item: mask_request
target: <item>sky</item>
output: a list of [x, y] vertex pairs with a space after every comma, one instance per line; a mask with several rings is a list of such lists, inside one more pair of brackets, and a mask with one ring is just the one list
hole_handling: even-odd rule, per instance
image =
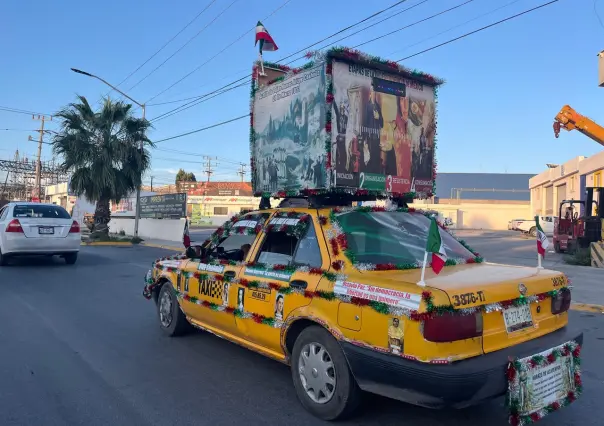
[[[0, 106], [48, 114], [53, 114], [81, 94], [96, 104], [110, 90], [99, 81], [70, 71], [72, 67], [91, 72], [117, 86], [199, 14], [198, 18], [152, 59], [118, 87], [146, 107], [149, 120], [183, 103], [152, 105], [208, 93], [249, 73], [259, 51], [254, 46], [253, 28], [260, 19], [279, 46], [278, 52], [264, 52], [265, 61], [277, 61], [397, 2], [393, 0], [354, 1], [342, 0], [181, 0], [177, 2], [107, 0], [100, 2], [30, 0], [1, 2], [0, 9]], [[579, 155], [594, 155], [603, 147], [577, 132], [563, 133], [556, 139], [551, 128], [555, 114], [566, 104], [604, 125], [604, 88], [598, 88], [598, 52], [604, 49], [604, 25], [597, 15], [604, 17], [604, 3], [591, 0], [560, 0], [547, 7], [403, 61], [402, 64], [446, 79], [439, 92], [437, 161], [440, 172], [540, 173], [547, 163], [559, 164]], [[352, 47], [465, 2], [464, 6], [359, 47], [363, 51], [395, 61], [543, 3], [548, 0], [408, 0], [389, 11], [313, 48], [324, 47], [340, 38], [352, 35], [335, 44]], [[247, 118], [208, 130], [157, 144], [151, 170], [145, 178], [159, 184], [173, 183], [176, 171], [181, 167], [203, 179], [203, 155], [215, 157], [213, 180], [237, 180], [238, 163], [249, 163], [249, 122]], [[158, 140], [222, 122], [249, 113], [249, 86], [245, 85], [155, 123], [149, 138]], [[0, 159], [13, 159], [15, 151], [34, 159], [38, 144], [27, 140], [39, 134], [27, 131], [40, 125], [29, 115], [0, 111], [0, 130], [0, 139]], [[415, 5], [411, 9], [375, 26], [370, 24]], [[47, 161], [53, 157], [49, 145], [44, 145], [42, 156]], [[46, 128], [58, 129], [58, 123], [52, 121]], [[303, 65], [302, 59], [292, 65]]]

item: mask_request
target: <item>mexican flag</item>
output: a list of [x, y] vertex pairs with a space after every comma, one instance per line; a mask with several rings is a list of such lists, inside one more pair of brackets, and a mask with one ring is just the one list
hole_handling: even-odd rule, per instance
[[188, 219], [186, 219], [183, 234], [183, 244], [185, 248], [186, 248], [190, 247], [191, 243], [189, 232], [189, 224]]
[[440, 234], [438, 225], [435, 218], [431, 218], [431, 222], [427, 240], [426, 253], [432, 253], [431, 266], [435, 274], [439, 274], [443, 268], [447, 259], [447, 257], [442, 240]]
[[547, 249], [549, 245], [549, 241], [543, 230], [540, 225], [538, 216], [535, 216], [535, 220], [537, 229], [537, 249], [539, 254], [543, 257], [545, 257], [546, 249]]
[[274, 51], [278, 50], [278, 47], [262, 23], [259, 20], [256, 27], [255, 46], [260, 41], [259, 47], [260, 55], [264, 51]]

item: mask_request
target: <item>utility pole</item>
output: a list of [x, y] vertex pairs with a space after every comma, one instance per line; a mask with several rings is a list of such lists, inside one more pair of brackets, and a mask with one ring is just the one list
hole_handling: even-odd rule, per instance
[[150, 176], [150, 182], [151, 192], [153, 192], [153, 182], [154, 176]]
[[243, 183], [244, 181], [244, 177], [246, 173], [245, 169], [246, 165], [244, 163], [240, 163], [240, 168], [239, 172], [237, 172], [241, 177], [241, 182]]
[[[212, 157], [207, 156], [203, 156], [206, 161], [207, 159], [206, 168], [204, 172], [207, 176], [207, 182], [210, 182], [210, 176], [214, 173], [214, 169], [212, 167]], [[213, 165], [216, 166], [216, 164]]]
[[41, 179], [42, 171], [41, 156], [43, 140], [44, 130], [45, 121], [52, 121], [52, 116], [48, 117], [41, 115], [32, 115], [33, 120], [41, 121], [41, 126], [39, 130], [36, 130], [39, 132], [39, 136], [37, 156], [37, 160], [35, 176], [35, 186], [38, 192], [38, 198], [42, 203], [42, 196]]

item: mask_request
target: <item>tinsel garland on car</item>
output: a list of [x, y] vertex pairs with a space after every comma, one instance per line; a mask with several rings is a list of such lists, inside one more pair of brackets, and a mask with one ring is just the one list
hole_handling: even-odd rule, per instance
[[[432, 291], [422, 291], [421, 298], [425, 305], [425, 310], [421, 311], [407, 308], [394, 307], [385, 303], [339, 294], [332, 291], [322, 290], [304, 290], [291, 287], [287, 283], [231, 278], [225, 275], [195, 271], [182, 271], [172, 266], [164, 267], [158, 262], [155, 267], [166, 272], [180, 274], [187, 278], [194, 278], [200, 280], [212, 279], [218, 281], [242, 286], [250, 289], [261, 288], [274, 290], [284, 295], [297, 294], [309, 299], [318, 298], [329, 301], [337, 300], [359, 306], [366, 306], [381, 314], [391, 316], [405, 316], [412, 321], [421, 322], [437, 316], [441, 316], [447, 314], [468, 315], [480, 312], [488, 313], [503, 310], [512, 306], [516, 307], [529, 304], [541, 302], [549, 298], [557, 297], [561, 293], [570, 291], [569, 287], [563, 287], [559, 289], [528, 296], [522, 296], [518, 298], [469, 308], [456, 309], [452, 304], [444, 305], [434, 305]], [[318, 268], [301, 267], [294, 268], [283, 265], [271, 265], [270, 270], [308, 273], [321, 276], [331, 283], [338, 281], [345, 281], [347, 277], [343, 274], [338, 274]], [[146, 284], [144, 293], [151, 293], [155, 287], [160, 284], [158, 280], [152, 280]], [[266, 266], [258, 264], [246, 264], [257, 268]]]
[[[575, 401], [582, 391], [581, 366], [581, 347], [576, 341], [571, 341], [550, 350], [544, 354], [540, 354], [520, 360], [516, 359], [509, 362], [506, 373], [509, 385], [506, 400], [510, 412], [509, 417], [509, 423], [513, 426], [523, 426], [537, 422], [547, 415]], [[569, 364], [564, 367], [569, 369], [561, 374], [568, 374], [570, 389], [566, 395], [541, 409], [528, 413], [522, 414], [522, 408], [523, 396], [519, 376], [524, 373], [525, 375], [535, 368], [547, 366], [559, 361], [561, 357], [569, 357]]]
[[[375, 68], [387, 73], [395, 73], [420, 82], [434, 89], [434, 99], [435, 107], [438, 103], [438, 86], [444, 83], [444, 80], [415, 69], [409, 69], [394, 61], [365, 53], [355, 49], [341, 46], [337, 46], [324, 51], [308, 51], [306, 57], [311, 60], [303, 66], [294, 68], [275, 63], [264, 62], [264, 67], [277, 69], [285, 73], [269, 81], [267, 85], [278, 83], [284, 80], [321, 64], [325, 64], [325, 100], [327, 107], [325, 114], [325, 154], [326, 182], [332, 182], [333, 169], [332, 152], [333, 143], [332, 138], [332, 105], [334, 100], [333, 69], [333, 60], [339, 60], [357, 63], [370, 68]], [[402, 197], [423, 199], [431, 197], [435, 193], [437, 162], [434, 155], [432, 171], [433, 186], [431, 193], [388, 193], [383, 190], [374, 190], [334, 187], [319, 189], [308, 189], [268, 192], [255, 192], [255, 196], [279, 198], [329, 194], [347, 194], [357, 196], [371, 196], [380, 199], [391, 197], [398, 198]], [[254, 98], [257, 90], [258, 62], [253, 65], [250, 93], [250, 130], [251, 174], [252, 182], [257, 182], [257, 167], [254, 160], [254, 152], [257, 136], [254, 127], [254, 115], [253, 108]], [[435, 132], [434, 143], [434, 153], [437, 147], [437, 138]], [[435, 108], [434, 127], [437, 123], [437, 109]]]

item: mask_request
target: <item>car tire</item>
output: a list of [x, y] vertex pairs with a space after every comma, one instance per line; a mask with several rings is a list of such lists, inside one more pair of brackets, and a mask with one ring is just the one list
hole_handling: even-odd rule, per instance
[[175, 293], [171, 283], [167, 282], [161, 287], [158, 299], [157, 308], [158, 317], [161, 329], [169, 336], [173, 337], [182, 335], [190, 330], [190, 325], [180, 307]]
[[71, 265], [75, 264], [77, 260], [78, 256], [78, 252], [74, 253], [65, 254], [64, 257], [66, 264]]
[[555, 243], [554, 245], [554, 249], [555, 253], [561, 253], [560, 245], [559, 243]]
[[[353, 414], [360, 402], [361, 392], [350, 370], [344, 354], [339, 344], [328, 331], [319, 326], [312, 326], [303, 330], [295, 341], [292, 353], [291, 368], [292, 376], [297, 395], [302, 405], [311, 413], [318, 418], [329, 421], [348, 417]], [[318, 392], [313, 389], [312, 384], [328, 391], [331, 395], [326, 395], [324, 391]], [[327, 380], [320, 380], [321, 376], [328, 378]]]
[[4, 255], [0, 249], [0, 266], [7, 266], [9, 261], [9, 260], [8, 256]]
[[536, 237], [537, 235], [537, 228], [535, 227], [531, 227], [529, 231], [529, 235], [532, 237]]

